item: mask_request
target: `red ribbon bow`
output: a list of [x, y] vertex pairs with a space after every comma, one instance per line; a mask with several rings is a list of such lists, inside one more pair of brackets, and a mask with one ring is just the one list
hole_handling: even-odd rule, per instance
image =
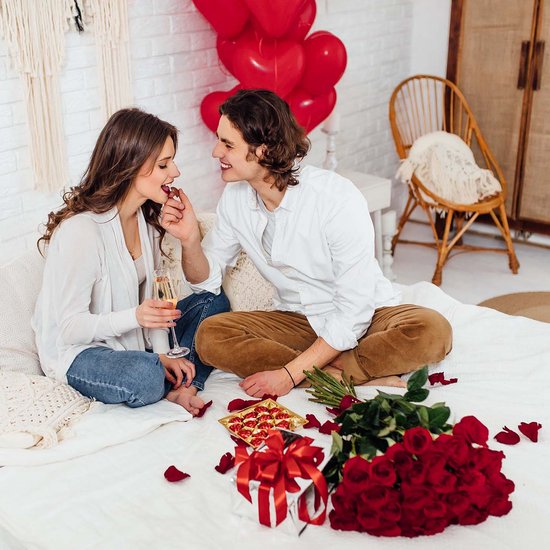
[[286, 518], [288, 509], [286, 496], [286, 492], [298, 492], [300, 488], [295, 478], [311, 479], [314, 485], [316, 509], [318, 509], [317, 503], [322, 501], [323, 505], [321, 512], [315, 518], [311, 518], [308, 511], [304, 492], [298, 502], [298, 516], [300, 520], [316, 525], [320, 525], [325, 521], [328, 496], [327, 484], [324, 477], [317, 467], [325, 457], [321, 447], [310, 446], [313, 440], [307, 437], [300, 438], [294, 441], [285, 449], [282, 436], [279, 431], [273, 430], [265, 442], [268, 449], [252, 452], [250, 456], [246, 447], [237, 447], [235, 451], [235, 463], [240, 464], [237, 474], [237, 487], [239, 491], [248, 501], [252, 502], [249, 490], [249, 482], [255, 480], [260, 482], [258, 494], [259, 523], [271, 527], [269, 496], [272, 488], [273, 490], [277, 526]]

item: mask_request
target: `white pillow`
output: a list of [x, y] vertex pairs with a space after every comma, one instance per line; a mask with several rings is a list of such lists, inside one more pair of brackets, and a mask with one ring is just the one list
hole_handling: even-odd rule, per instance
[[34, 310], [36, 300], [41, 287], [44, 264], [44, 260], [35, 247], [11, 262], [0, 267], [0, 312], [2, 319], [0, 323], [0, 370], [18, 371], [27, 374], [42, 375], [35, 340], [34, 332], [31, 327], [31, 320]]
[[[245, 252], [241, 252], [235, 267], [229, 269], [227, 272], [223, 282], [223, 288], [230, 302], [232, 311], [273, 311], [273, 301], [274, 287], [267, 281], [263, 278]], [[202, 213], [198, 217], [201, 234], [202, 238], [213, 227], [216, 217], [215, 213]]]

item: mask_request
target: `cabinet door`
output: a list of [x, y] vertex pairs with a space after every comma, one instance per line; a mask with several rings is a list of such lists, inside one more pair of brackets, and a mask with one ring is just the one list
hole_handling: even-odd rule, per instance
[[535, 74], [529, 131], [527, 136], [526, 155], [523, 182], [519, 205], [519, 219], [548, 223], [550, 222], [550, 1], [546, 1], [543, 6], [542, 17], [534, 62]]
[[464, 0], [457, 79], [457, 84], [464, 94], [475, 116], [481, 131], [488, 145], [502, 169], [508, 187], [507, 202], [507, 210], [510, 215], [515, 176], [522, 108], [523, 90], [517, 88], [519, 67], [521, 58], [522, 42], [530, 40], [534, 0]]

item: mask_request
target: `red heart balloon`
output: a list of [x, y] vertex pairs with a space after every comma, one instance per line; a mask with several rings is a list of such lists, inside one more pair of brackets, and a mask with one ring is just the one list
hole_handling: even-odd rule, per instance
[[347, 61], [347, 55], [345, 47], [341, 40], [328, 31], [319, 31], [314, 33], [303, 42], [304, 47], [306, 64], [300, 86], [302, 88], [314, 96], [326, 93], [338, 82], [344, 72]]
[[197, 8], [212, 26], [219, 36], [226, 38], [230, 38], [239, 34], [243, 29], [248, 19], [250, 14], [244, 0], [192, 0]]
[[291, 41], [261, 38], [257, 42], [243, 46], [237, 44], [234, 52], [232, 64], [232, 72], [240, 82], [243, 88], [264, 88], [272, 90], [280, 96], [285, 97], [296, 85], [302, 76], [304, 68], [304, 53], [302, 45]]
[[305, 38], [311, 27], [316, 17], [316, 0], [306, 0], [304, 7], [290, 27], [285, 36], [286, 39], [292, 40], [300, 42]]
[[332, 111], [336, 103], [337, 95], [334, 88], [323, 94], [315, 97], [302, 88], [295, 88], [286, 99], [290, 107], [298, 122], [305, 128], [308, 133], [324, 120], [325, 120]]
[[247, 47], [254, 48], [261, 38], [260, 33], [254, 28], [252, 24], [248, 24], [242, 32], [237, 36], [229, 39], [218, 36], [216, 44], [217, 52], [220, 59], [232, 75], [233, 73], [233, 59], [239, 49]]
[[284, 36], [298, 16], [306, 1], [307, 0], [244, 0], [258, 25], [266, 36], [277, 38]]
[[202, 101], [200, 108], [201, 116], [205, 124], [212, 132], [216, 132], [220, 118], [219, 107], [227, 98], [233, 95], [236, 91], [240, 89], [240, 84], [228, 91], [215, 91], [205, 96]]

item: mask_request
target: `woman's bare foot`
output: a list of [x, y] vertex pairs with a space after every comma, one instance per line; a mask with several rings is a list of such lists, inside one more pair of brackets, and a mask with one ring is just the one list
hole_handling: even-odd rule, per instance
[[204, 405], [204, 401], [196, 395], [198, 390], [195, 386], [186, 387], [182, 385], [178, 389], [170, 391], [166, 396], [167, 400], [177, 403], [183, 407], [194, 416], [196, 416]]
[[391, 374], [391, 376], [376, 378], [369, 381], [362, 385], [378, 386], [382, 386], [397, 387], [406, 388], [407, 384], [399, 377]]

